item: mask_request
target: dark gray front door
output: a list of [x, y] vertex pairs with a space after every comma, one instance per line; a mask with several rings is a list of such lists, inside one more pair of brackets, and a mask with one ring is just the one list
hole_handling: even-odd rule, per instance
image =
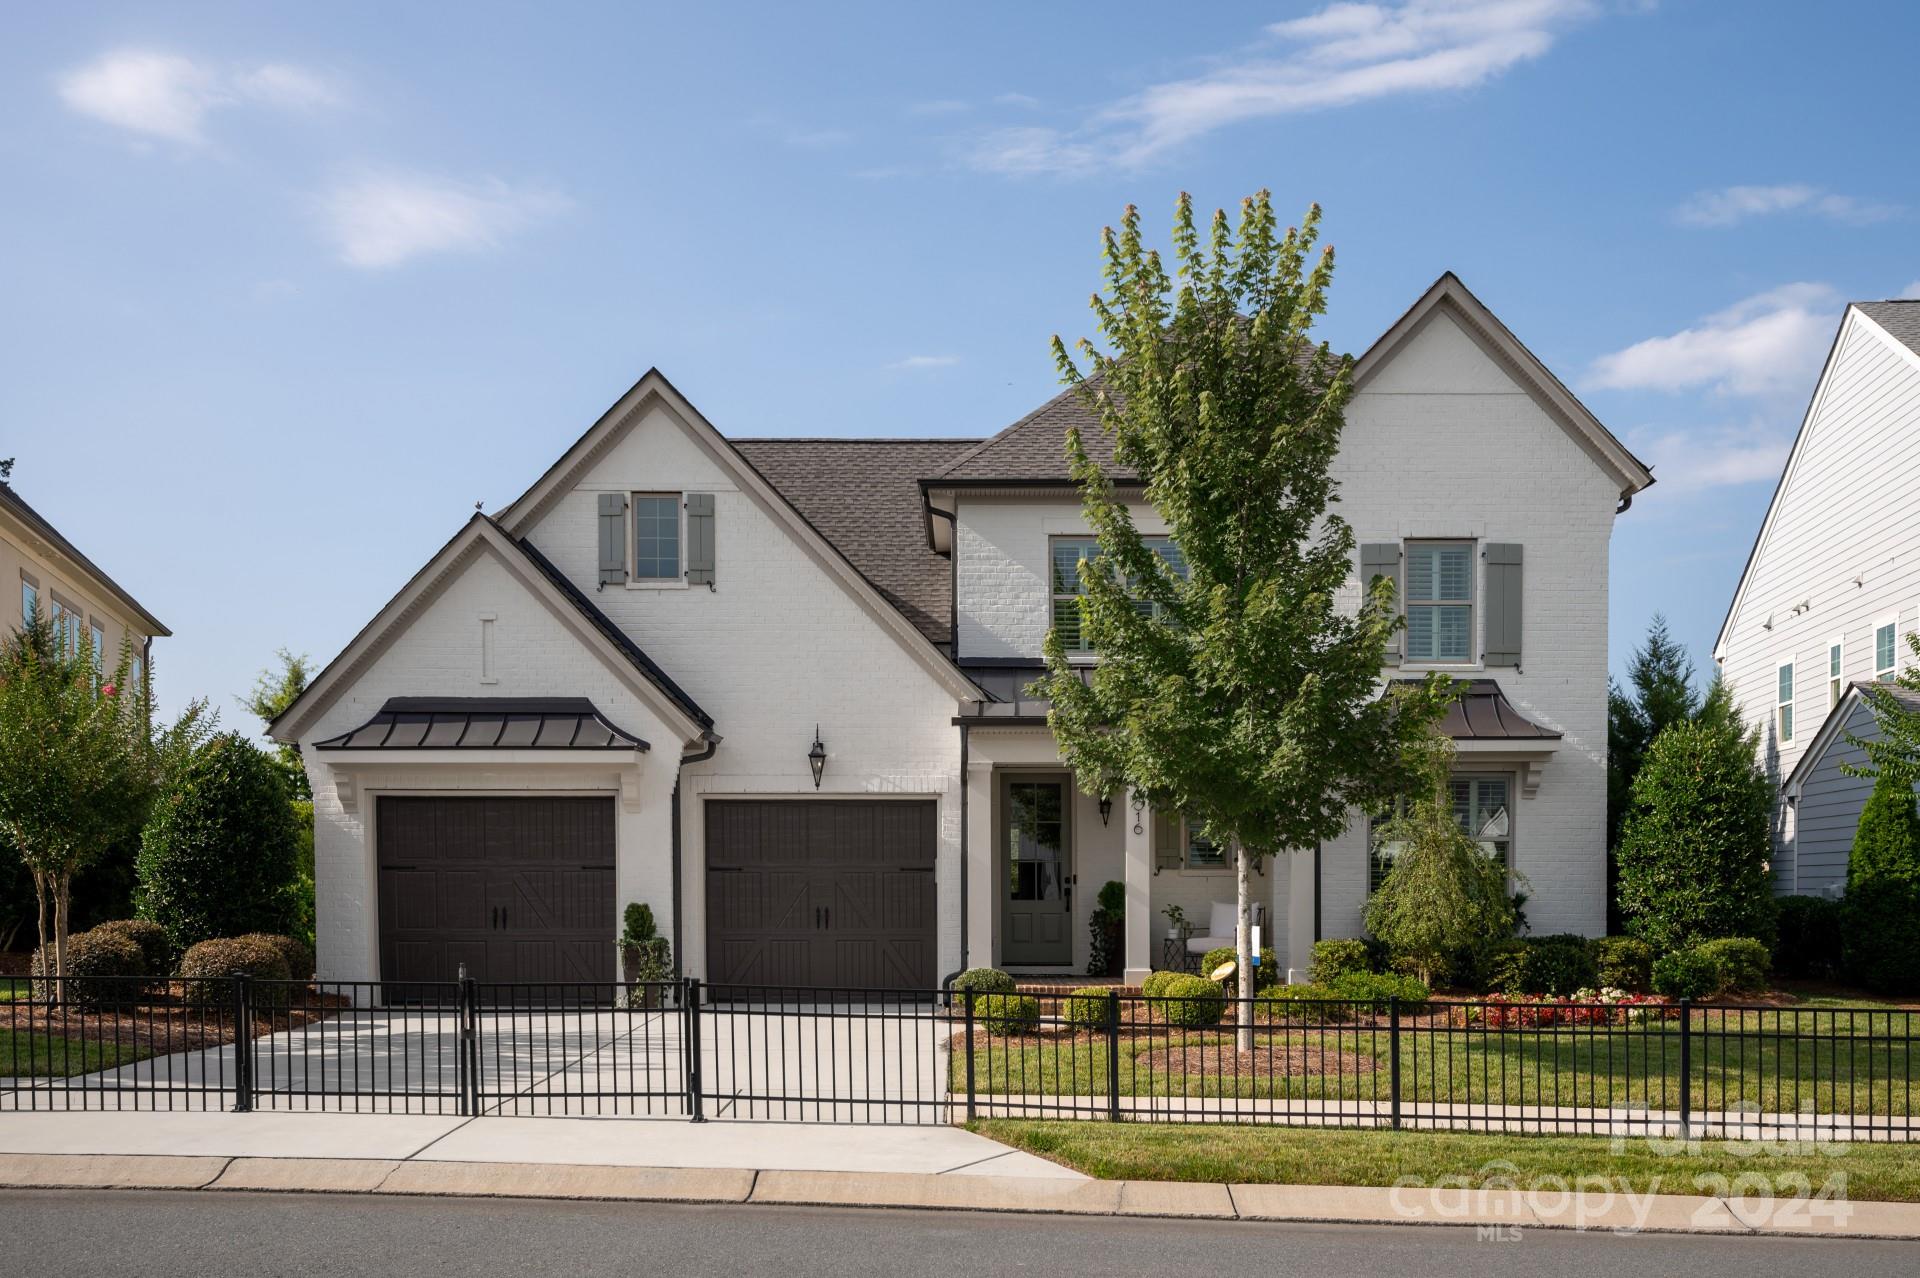
[[936, 985], [936, 804], [917, 800], [709, 800], [705, 808], [709, 981], [715, 985], [931, 991]]
[[382, 978], [389, 982], [455, 980], [461, 964], [480, 982], [612, 982], [615, 978], [614, 812], [611, 797], [439, 797], [379, 796], [376, 812]]
[[1071, 790], [1067, 779], [1010, 777], [1003, 780], [1000, 817], [1002, 854], [1004, 859], [1002, 960], [1009, 965], [1063, 965], [1072, 963], [1070, 837], [1068, 812]]

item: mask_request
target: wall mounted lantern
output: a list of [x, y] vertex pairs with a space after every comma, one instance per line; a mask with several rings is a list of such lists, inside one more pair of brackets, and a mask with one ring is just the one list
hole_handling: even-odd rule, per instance
[[827, 756], [818, 725], [816, 725], [815, 736], [807, 756], [816, 790], [820, 788], [824, 768]]
[[1103, 794], [1098, 801], [1098, 809], [1103, 828], [1108, 825], [1113, 806], [1113, 800], [1111, 794]]

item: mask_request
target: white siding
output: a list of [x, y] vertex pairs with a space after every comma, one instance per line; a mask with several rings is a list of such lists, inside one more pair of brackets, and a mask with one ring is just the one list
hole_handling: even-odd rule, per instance
[[[1761, 761], [1777, 785], [1790, 774], [1828, 713], [1827, 647], [1831, 637], [1843, 638], [1843, 678], [1850, 681], [1873, 678], [1873, 631], [1886, 620], [1897, 620], [1897, 661], [1902, 669], [1912, 663], [1905, 637], [1920, 620], [1920, 446], [1920, 359], [1856, 312], [1849, 312], [1822, 387], [1810, 413], [1755, 553], [1720, 652], [1721, 669], [1747, 722], [1761, 724]], [[1791, 742], [1779, 741], [1775, 714], [1777, 666], [1789, 658], [1794, 664], [1795, 734]], [[1782, 820], [1776, 818], [1776, 887], [1793, 890], [1792, 849]], [[1827, 856], [1837, 832], [1823, 824], [1816, 835], [1817, 858]], [[1836, 808], [1824, 812], [1822, 822], [1848, 819]], [[1798, 813], [1804, 841], [1809, 810]], [[1823, 861], [1811, 877], [1830, 873]], [[1802, 892], [1810, 874], [1801, 870]]]

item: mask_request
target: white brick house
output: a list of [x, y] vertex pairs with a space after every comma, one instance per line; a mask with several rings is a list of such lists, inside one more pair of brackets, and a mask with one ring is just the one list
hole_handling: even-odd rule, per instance
[[[461, 964], [484, 980], [611, 980], [618, 906], [650, 903], [687, 973], [726, 983], [926, 988], [968, 964], [1063, 972], [1084, 970], [1093, 897], [1109, 879], [1127, 886], [1126, 969], [1134, 978], [1174, 957], [1162, 910], [1178, 903], [1204, 931], [1211, 903], [1232, 899], [1232, 876], [1169, 815], [1082, 794], [1061, 766], [1040, 707], [1023, 698], [1064, 586], [1052, 565], [1071, 564], [1086, 530], [1064, 471], [1063, 431], [1083, 410], [1064, 394], [988, 440], [727, 440], [658, 373], [649, 373], [506, 509], [470, 521], [272, 726], [275, 739], [300, 743], [314, 789], [321, 974], [332, 979], [450, 979]], [[1414, 615], [1391, 677], [1441, 667], [1473, 682], [1449, 724], [1460, 741], [1461, 814], [1529, 880], [1535, 930], [1597, 932], [1603, 927], [1607, 551], [1613, 517], [1652, 477], [1451, 274], [1434, 286], [1361, 357], [1339, 465], [1344, 514], [1364, 544], [1354, 572], [1394, 574]], [[1262, 880], [1269, 941], [1297, 968], [1317, 937], [1358, 934], [1369, 876], [1367, 820], [1359, 815], [1345, 837], [1271, 865]]]

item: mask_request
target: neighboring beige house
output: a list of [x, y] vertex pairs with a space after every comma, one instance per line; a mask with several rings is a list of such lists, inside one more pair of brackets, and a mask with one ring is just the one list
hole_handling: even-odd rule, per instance
[[0, 481], [0, 585], [13, 588], [12, 600], [0, 604], [0, 633], [10, 633], [36, 612], [53, 622], [72, 652], [88, 648], [100, 654], [104, 669], [116, 665], [123, 641], [132, 645], [134, 684], [144, 691], [152, 640], [172, 634], [167, 627], [19, 496], [11, 485]]
[[[1069, 974], [1086, 969], [1089, 913], [1104, 881], [1126, 886], [1125, 972], [1188, 961], [1166, 932], [1171, 904], [1206, 932], [1235, 885], [1219, 851], [1130, 795], [1088, 795], [1062, 763], [1040, 705], [1025, 697], [1048, 626], [1070, 617], [1088, 531], [1065, 469], [1063, 431], [1087, 413], [1062, 394], [988, 440], [727, 438], [657, 372], [649, 372], [515, 501], [462, 527], [269, 729], [274, 740], [299, 744], [314, 793], [319, 971], [328, 980], [566, 981], [611, 981], [620, 906], [650, 903], [687, 974], [730, 985], [929, 989], [967, 965]], [[1608, 564], [1613, 521], [1652, 476], [1451, 273], [1428, 289], [1359, 360], [1336, 477], [1360, 546], [1348, 599], [1377, 573], [1402, 584], [1410, 623], [1381, 681], [1446, 669], [1470, 685], [1448, 726], [1461, 751], [1454, 789], [1461, 823], [1528, 880], [1536, 932], [1604, 929]], [[1296, 969], [1318, 938], [1356, 935], [1380, 862], [1358, 812], [1344, 835], [1267, 867], [1258, 884], [1268, 943]], [[1148, 531], [1157, 531], [1133, 475], [1113, 470]]]
[[1774, 881], [1780, 894], [1836, 894], [1844, 886], [1849, 849], [1870, 784], [1845, 774], [1842, 764], [1861, 760], [1846, 735], [1873, 737], [1878, 730], [1855, 685], [1889, 681], [1914, 662], [1906, 637], [1920, 626], [1920, 540], [1914, 533], [1920, 492], [1920, 300], [1855, 302], [1847, 308], [1715, 645], [1714, 658], [1747, 722], [1761, 726], [1761, 763], [1780, 790], [1775, 815]]

